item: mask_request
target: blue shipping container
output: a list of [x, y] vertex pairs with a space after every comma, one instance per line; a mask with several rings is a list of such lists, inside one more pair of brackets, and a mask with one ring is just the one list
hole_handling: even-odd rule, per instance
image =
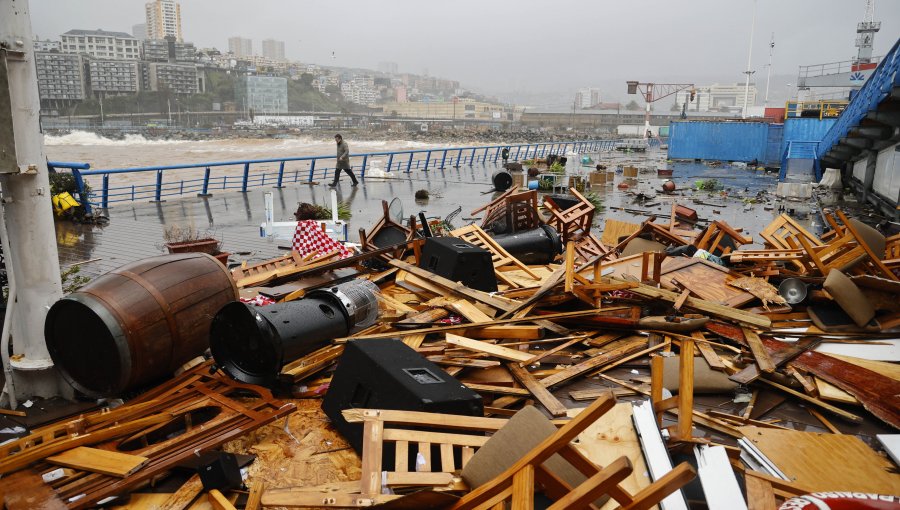
[[[769, 163], [773, 163], [767, 160], [770, 124], [759, 122], [688, 121], [675, 121], [670, 124], [670, 133], [668, 156], [673, 159], [694, 159], [750, 162], [754, 160]], [[775, 161], [780, 160], [780, 153]]]
[[813, 118], [787, 118], [784, 124], [784, 130], [780, 146], [779, 159], [780, 160], [790, 141], [822, 141], [825, 135], [836, 122], [838, 118], [827, 118], [823, 119]]

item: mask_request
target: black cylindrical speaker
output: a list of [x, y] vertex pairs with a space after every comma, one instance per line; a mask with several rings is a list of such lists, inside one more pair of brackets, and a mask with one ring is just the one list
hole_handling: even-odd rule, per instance
[[533, 229], [512, 234], [493, 236], [494, 240], [509, 253], [525, 264], [550, 264], [562, 250], [562, 243], [559, 235], [555, 228], [545, 224]]
[[378, 306], [375, 294], [376, 286], [365, 280], [355, 280], [328, 289], [315, 291], [300, 300], [263, 306], [255, 306], [237, 302], [226, 304], [213, 318], [210, 334], [210, 348], [217, 365], [231, 377], [242, 382], [267, 386], [274, 384], [283, 366], [328, 344], [332, 339], [346, 336], [354, 325], [369, 325], [378, 314]]
[[513, 180], [512, 176], [507, 170], [503, 169], [497, 169], [492, 175], [492, 182], [496, 191], [502, 192], [507, 190], [512, 186]]

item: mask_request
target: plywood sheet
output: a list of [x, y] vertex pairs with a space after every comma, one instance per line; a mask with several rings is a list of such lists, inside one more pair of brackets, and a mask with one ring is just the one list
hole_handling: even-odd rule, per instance
[[900, 475], [893, 473], [894, 467], [890, 461], [877, 453], [856, 436], [751, 427], [739, 428], [781, 471], [798, 484], [816, 491], [850, 491], [883, 494], [895, 494], [900, 486]]
[[726, 268], [699, 258], [667, 258], [662, 264], [660, 282], [663, 287], [669, 290], [675, 290], [676, 285], [689, 289], [691, 293], [703, 299], [727, 306], [740, 307], [756, 298], [750, 293], [726, 284], [729, 280], [739, 276], [730, 272]]
[[[631, 494], [635, 494], [652, 483], [632, 420], [632, 403], [619, 403], [601, 417], [578, 436], [575, 446], [590, 460], [600, 466], [607, 466], [620, 457], [625, 456], [632, 462], [633, 472], [619, 485]], [[601, 510], [611, 510], [618, 507], [618, 503], [611, 499], [603, 506]], [[582, 409], [569, 409], [568, 416], [573, 418], [580, 413]]]
[[604, 224], [602, 235], [600, 241], [607, 246], [613, 246], [617, 245], [620, 237], [627, 237], [637, 232], [640, 228], [640, 224], [616, 220], [614, 219], [607, 219]]

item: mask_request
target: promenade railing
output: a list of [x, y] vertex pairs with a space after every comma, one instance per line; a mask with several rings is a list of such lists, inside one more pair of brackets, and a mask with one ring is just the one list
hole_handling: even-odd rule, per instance
[[[235, 190], [246, 192], [252, 188], [268, 186], [279, 188], [295, 183], [309, 183], [334, 177], [336, 156], [328, 155], [226, 161], [109, 169], [91, 169], [88, 163], [49, 162], [48, 166], [54, 170], [69, 169], [74, 177], [79, 201], [90, 212], [93, 207], [108, 208], [113, 203], [146, 200], [161, 202], [167, 197], [188, 195], [207, 196], [218, 190]], [[563, 155], [571, 151], [581, 154], [612, 150], [617, 140], [585, 140], [579, 141], [420, 149], [351, 154], [351, 165], [359, 176], [364, 179], [375, 158], [384, 159], [382, 171], [406, 173], [498, 163], [504, 148], [509, 148], [509, 161], [520, 161], [554, 154]], [[134, 182], [133, 173], [153, 175], [153, 182], [147, 183]], [[102, 180], [98, 188], [93, 181], [88, 191], [85, 178], [97, 176]]]

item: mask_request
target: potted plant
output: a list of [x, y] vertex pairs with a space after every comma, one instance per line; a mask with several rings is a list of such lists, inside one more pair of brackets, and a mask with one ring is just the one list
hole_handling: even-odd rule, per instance
[[194, 226], [183, 227], [176, 225], [165, 227], [164, 234], [165, 246], [169, 253], [206, 253], [214, 257], [226, 266], [230, 253], [221, 251], [221, 241], [212, 236], [208, 232], [200, 233]]

